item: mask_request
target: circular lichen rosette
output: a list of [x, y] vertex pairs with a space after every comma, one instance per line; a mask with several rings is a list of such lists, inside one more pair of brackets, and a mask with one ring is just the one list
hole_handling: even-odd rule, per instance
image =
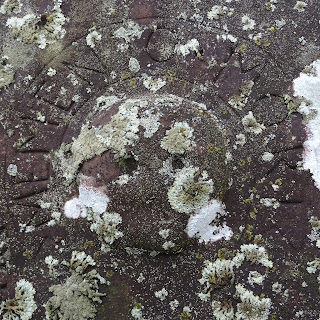
[[229, 168], [227, 158], [227, 142], [223, 130], [212, 113], [208, 111], [205, 105], [189, 101], [173, 95], [159, 95], [122, 100], [101, 96], [97, 100], [96, 109], [84, 122], [78, 135], [70, 143], [64, 144], [55, 154], [54, 167], [62, 182], [74, 190], [73, 194], [66, 197], [64, 211], [66, 218], [87, 218], [91, 224], [90, 229], [98, 235], [104, 251], [110, 250], [111, 245], [137, 247], [142, 249], [172, 252], [178, 252], [189, 243], [190, 239], [185, 231], [190, 216], [207, 206], [211, 199], [222, 199], [228, 185], [229, 177]]

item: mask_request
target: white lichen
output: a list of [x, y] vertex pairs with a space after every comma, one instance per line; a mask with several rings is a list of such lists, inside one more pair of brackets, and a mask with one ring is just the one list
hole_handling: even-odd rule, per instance
[[9, 164], [9, 166], [7, 168], [7, 174], [13, 177], [17, 176], [18, 170], [17, 165], [13, 164]]
[[158, 129], [160, 125], [159, 119], [160, 121], [160, 113], [153, 113], [149, 110], [146, 110], [141, 116], [140, 120], [140, 124], [144, 129], [144, 137], [147, 138], [151, 138], [155, 132], [157, 132]]
[[49, 271], [49, 275], [53, 277], [56, 277], [58, 274], [55, 268], [59, 263], [58, 259], [53, 258], [53, 256], [51, 255], [45, 257], [45, 263], [47, 264]]
[[184, 57], [188, 55], [193, 52], [196, 53], [198, 52], [199, 48], [199, 43], [197, 39], [194, 38], [190, 40], [184, 45], [177, 45], [175, 49], [177, 53], [183, 55]]
[[311, 216], [311, 217], [309, 220], [310, 223], [312, 228], [311, 231], [312, 232], [308, 235], [307, 236], [311, 241], [316, 243], [316, 247], [320, 249], [320, 220], [315, 216]]
[[282, 284], [278, 283], [280, 282], [277, 282], [273, 283], [272, 287], [272, 291], [278, 294], [281, 293], [282, 289]]
[[214, 20], [212, 19], [218, 20], [221, 15], [223, 15], [224, 11], [222, 7], [223, 6], [218, 5], [214, 5], [211, 9], [207, 14], [207, 16], [209, 20]]
[[163, 301], [167, 298], [168, 294], [167, 290], [164, 288], [160, 289], [162, 290], [157, 291], [154, 293], [156, 297], [160, 299], [162, 301]]
[[199, 167], [188, 166], [190, 167], [185, 167], [179, 171], [172, 186], [168, 189], [168, 199], [170, 204], [173, 209], [179, 212], [184, 213], [191, 213], [205, 206], [209, 201], [210, 195], [213, 191], [213, 183], [212, 179], [208, 179], [207, 173], [204, 171], [201, 175]]
[[316, 259], [307, 263], [308, 267], [306, 269], [308, 272], [309, 273], [313, 274], [317, 272], [319, 270], [320, 272], [320, 259], [318, 258], [316, 258]]
[[172, 241], [167, 241], [163, 243], [162, 248], [165, 250], [169, 250], [175, 247], [177, 245]]
[[280, 203], [277, 199], [273, 198], [261, 198], [260, 201], [261, 204], [267, 207], [271, 207], [275, 209], [279, 208], [280, 207]]
[[113, 34], [113, 35], [115, 38], [119, 38], [125, 40], [126, 43], [129, 43], [137, 38], [138, 39], [140, 39], [142, 34], [144, 30], [141, 26], [133, 21], [127, 21], [124, 26], [122, 26], [116, 30]]
[[122, 176], [121, 174], [115, 182], [116, 183], [119, 185], [124, 185], [128, 183], [130, 178], [131, 177], [127, 174], [123, 174]]
[[232, 229], [225, 224], [219, 226], [219, 218], [226, 215], [225, 208], [224, 204], [220, 201], [212, 199], [209, 204], [196, 211], [196, 214], [190, 216], [186, 230], [189, 237], [195, 237], [199, 238], [199, 241], [207, 243], [212, 241], [212, 242], [225, 238], [223, 239], [229, 240], [233, 234]]
[[151, 78], [153, 77], [146, 75], [148, 74], [144, 74], [142, 75], [143, 83], [144, 87], [154, 93], [156, 92], [166, 85], [167, 81], [161, 78]]
[[235, 144], [241, 146], [243, 146], [246, 142], [246, 138], [244, 134], [240, 133], [241, 134], [236, 135], [236, 139]]
[[57, 72], [56, 69], [49, 67], [47, 73], [48, 76], [53, 77], [55, 75], [56, 75]]
[[250, 271], [249, 274], [248, 279], [248, 283], [251, 285], [257, 284], [262, 285], [264, 280], [265, 280], [265, 275], [263, 275], [256, 271]]
[[170, 301], [169, 304], [171, 310], [174, 311], [176, 310], [179, 305], [179, 301], [175, 299], [175, 300]]
[[201, 294], [203, 300], [206, 301], [210, 297], [212, 289], [217, 288], [221, 288], [226, 285], [233, 284], [235, 280], [234, 267], [236, 266], [233, 260], [226, 259], [222, 260], [218, 259], [213, 262], [206, 260], [205, 262], [205, 266], [202, 270], [202, 276], [199, 280], [200, 284], [204, 285], [204, 288]]
[[266, 162], [269, 162], [273, 160], [274, 156], [274, 154], [269, 152], [264, 152], [262, 156], [262, 160]]
[[86, 42], [89, 47], [94, 48], [97, 42], [101, 41], [102, 37], [101, 33], [97, 31], [95, 26], [94, 26], [88, 30], [90, 31], [86, 37]]
[[167, 151], [172, 154], [183, 154], [190, 149], [193, 143], [192, 138], [193, 133], [193, 129], [185, 122], [176, 122], [172, 128], [166, 131], [166, 135], [161, 141], [161, 147]]
[[168, 238], [170, 233], [170, 229], [161, 229], [158, 233], [163, 239], [167, 239]]
[[244, 17], [243, 15], [241, 20], [243, 25], [242, 29], [245, 30], [253, 30], [256, 24], [255, 20], [251, 19], [249, 16], [245, 15]]
[[294, 9], [301, 13], [302, 12], [304, 12], [306, 7], [307, 7], [308, 4], [306, 2], [302, 1], [297, 1], [294, 7]]
[[35, 290], [31, 283], [24, 279], [20, 279], [16, 284], [15, 291], [15, 296], [13, 299], [9, 299], [1, 302], [0, 307], [0, 315], [2, 315], [1, 319], [6, 320], [27, 320], [31, 319], [34, 312], [37, 308], [34, 298]]
[[140, 69], [140, 65], [139, 61], [135, 58], [131, 57], [129, 60], [129, 64], [128, 64], [130, 72], [135, 73], [137, 73]]
[[229, 301], [218, 301], [214, 300], [212, 303], [213, 314], [216, 320], [234, 320], [234, 309], [231, 302]]
[[135, 303], [135, 304], [131, 310], [131, 315], [134, 319], [138, 320], [142, 320], [144, 319], [143, 317], [142, 310], [144, 307], [139, 303]]

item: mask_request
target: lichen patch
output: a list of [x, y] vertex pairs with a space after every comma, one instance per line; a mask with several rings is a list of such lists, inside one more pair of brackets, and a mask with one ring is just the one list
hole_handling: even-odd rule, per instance
[[88, 272], [86, 270], [88, 266], [94, 266], [95, 263], [91, 256], [87, 255], [83, 252], [73, 251], [70, 262], [63, 261], [62, 263], [68, 267], [72, 275], [66, 279], [64, 283], [51, 286], [49, 290], [53, 295], [47, 302], [45, 305], [47, 320], [85, 320], [94, 318], [96, 314], [96, 303], [102, 303], [101, 297], [105, 294], [99, 293], [99, 284], [105, 284], [106, 280], [94, 269]]
[[103, 191], [101, 188], [96, 188], [86, 185], [86, 180], [89, 180], [89, 177], [82, 177], [82, 182], [79, 187], [79, 196], [72, 199], [66, 202], [64, 208], [65, 217], [69, 218], [76, 219], [80, 217], [83, 218], [87, 217], [88, 208], [95, 213], [100, 214], [106, 210], [109, 199], [107, 195]]
[[[190, 216], [186, 230], [189, 237], [198, 237], [200, 242], [205, 242], [205, 243], [217, 241], [223, 238], [229, 240], [233, 234], [232, 230], [224, 222], [223, 225], [218, 225], [219, 218], [226, 215], [225, 208], [223, 204], [219, 201], [214, 199], [210, 201], [208, 205], [198, 210], [197, 210], [196, 214]], [[215, 225], [211, 223], [216, 222]]]
[[144, 30], [144, 28], [140, 26], [136, 23], [133, 21], [129, 21], [125, 23], [125, 26], [123, 26], [117, 29], [113, 34], [113, 35], [115, 38], [119, 38], [125, 40], [125, 42], [129, 43], [137, 38], [138, 39], [140, 39], [142, 34]]
[[3, 88], [8, 87], [10, 84], [14, 82], [14, 75], [15, 73], [12, 65], [8, 63], [8, 57], [3, 55], [0, 61], [0, 89]]
[[295, 79], [293, 83], [294, 87], [295, 95], [306, 99], [301, 104], [298, 111], [303, 115], [306, 123], [308, 135], [307, 139], [304, 143], [303, 164], [303, 168], [310, 171], [315, 182], [316, 187], [320, 190], [320, 168], [318, 160], [320, 156], [320, 144], [319, 140], [320, 134], [320, 93], [319, 89], [320, 85], [320, 60], [316, 60], [311, 64], [310, 69], [314, 72], [308, 73], [300, 73], [299, 77]]
[[19, 13], [21, 10], [22, 5], [20, 1], [21, 0], [5, 0], [1, 6], [0, 9], [0, 13], [5, 14]]
[[271, 298], [263, 298], [254, 295], [252, 291], [245, 289], [243, 285], [239, 284], [236, 287], [236, 292], [235, 297], [241, 300], [237, 305], [236, 319], [257, 320], [268, 320], [270, 308], [271, 308]]
[[93, 221], [89, 229], [97, 234], [101, 243], [101, 250], [105, 252], [110, 251], [110, 247], [115, 241], [123, 236], [122, 232], [118, 230], [118, 226], [122, 223], [122, 217], [117, 213], [104, 212], [103, 214], [89, 213], [88, 218], [89, 221]]
[[189, 150], [192, 145], [192, 141], [193, 129], [185, 122], [176, 122], [173, 127], [169, 130], [166, 131], [166, 136], [162, 139], [161, 143], [161, 147], [169, 152], [169, 153], [174, 154], [182, 154]]
[[253, 111], [249, 111], [248, 115], [244, 116], [242, 119], [242, 123], [245, 130], [246, 131], [250, 133], [259, 134], [265, 129], [265, 126], [257, 121], [252, 112]]
[[54, 7], [50, 12], [40, 15], [28, 14], [21, 18], [16, 17], [12, 17], [8, 19], [6, 24], [12, 31], [13, 37], [22, 42], [27, 44], [34, 43], [38, 44], [40, 49], [44, 49], [47, 45], [55, 42], [58, 40], [63, 38], [66, 32], [63, 26], [66, 22], [66, 19], [61, 10], [61, 1], [56, 1]]
[[199, 43], [197, 39], [194, 38], [190, 40], [184, 45], [177, 45], [175, 49], [178, 54], [180, 54], [185, 57], [186, 56], [193, 52], [196, 53], [198, 52], [199, 48]]
[[181, 169], [177, 175], [173, 184], [168, 191], [168, 199], [170, 204], [173, 209], [179, 212], [184, 213], [191, 213], [205, 206], [209, 201], [210, 195], [213, 191], [213, 183], [212, 179], [208, 179], [207, 173], [205, 172], [200, 173], [199, 168], [191, 166]]
[[20, 279], [16, 284], [15, 291], [15, 296], [13, 299], [9, 299], [1, 302], [0, 307], [0, 314], [3, 320], [13, 320], [17, 319], [26, 320], [32, 319], [32, 315], [37, 308], [34, 298], [35, 290], [32, 284], [24, 279]]
[[90, 31], [86, 37], [86, 42], [89, 47], [94, 48], [96, 46], [96, 42], [97, 42], [101, 41], [102, 37], [101, 33], [97, 31], [96, 27], [94, 26], [88, 30]]

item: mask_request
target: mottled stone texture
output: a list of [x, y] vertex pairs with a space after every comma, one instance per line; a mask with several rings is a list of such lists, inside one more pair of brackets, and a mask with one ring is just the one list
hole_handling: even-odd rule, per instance
[[[317, 245], [320, 196], [309, 172], [301, 169], [306, 135], [303, 118], [293, 97], [292, 80], [320, 55], [320, 8], [317, 1], [278, 0], [264, 1], [245, 0], [189, 1], [65, 0], [61, 1], [1, 0], [0, 23], [0, 280], [0, 315], [9, 320], [9, 311], [14, 314], [17, 284], [28, 283], [33, 301], [18, 300], [33, 307], [17, 319], [44, 319], [47, 300], [56, 310], [46, 315], [48, 319], [73, 319], [71, 310], [83, 300], [89, 308], [83, 319], [112, 320], [137, 319], [299, 319], [318, 320], [320, 316], [319, 292], [320, 254]], [[230, 227], [233, 232], [232, 238], [204, 244], [186, 234], [189, 216], [194, 214], [210, 200], [215, 198], [225, 204], [225, 215], [215, 219], [211, 224]], [[84, 200], [82, 210], [88, 210], [87, 218], [69, 219], [64, 214], [64, 202], [79, 196], [79, 187], [84, 176], [93, 178], [85, 186], [91, 190], [107, 194], [110, 200], [103, 218]], [[67, 287], [75, 290], [67, 293], [70, 304], [59, 302], [59, 292]], [[203, 275], [212, 261], [216, 275]], [[251, 250], [245, 257], [241, 251], [244, 245]], [[72, 260], [78, 252], [82, 261]]]

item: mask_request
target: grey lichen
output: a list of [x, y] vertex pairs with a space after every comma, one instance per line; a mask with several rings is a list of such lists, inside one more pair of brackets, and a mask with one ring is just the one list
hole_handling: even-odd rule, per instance
[[185, 167], [179, 171], [172, 186], [168, 189], [168, 199], [170, 204], [172, 208], [179, 212], [184, 213], [191, 213], [207, 204], [210, 198], [210, 195], [213, 191], [213, 183], [212, 179], [208, 179], [208, 174], [204, 171], [201, 175], [199, 167], [188, 166], [190, 167]]
[[2, 317], [3, 320], [27, 320], [31, 319], [34, 312], [37, 308], [34, 298], [35, 290], [30, 282], [26, 281], [25, 279], [21, 279], [16, 283], [15, 292], [15, 296], [13, 299], [9, 299], [2, 302], [0, 306], [0, 315], [4, 315]]
[[0, 88], [4, 88], [8, 86], [12, 83], [14, 82], [14, 71], [12, 65], [8, 63], [8, 58], [7, 56], [3, 56], [0, 61]]
[[85, 272], [88, 266], [94, 266], [95, 263], [91, 256], [87, 255], [83, 252], [73, 251], [70, 262], [63, 261], [64, 265], [68, 266], [71, 272], [71, 276], [67, 278], [65, 282], [61, 284], [51, 286], [48, 290], [54, 294], [47, 302], [45, 305], [47, 320], [85, 320], [94, 318], [96, 314], [96, 303], [102, 303], [101, 296], [105, 295], [99, 292], [99, 284], [103, 284], [107, 281], [94, 269], [88, 272]]

